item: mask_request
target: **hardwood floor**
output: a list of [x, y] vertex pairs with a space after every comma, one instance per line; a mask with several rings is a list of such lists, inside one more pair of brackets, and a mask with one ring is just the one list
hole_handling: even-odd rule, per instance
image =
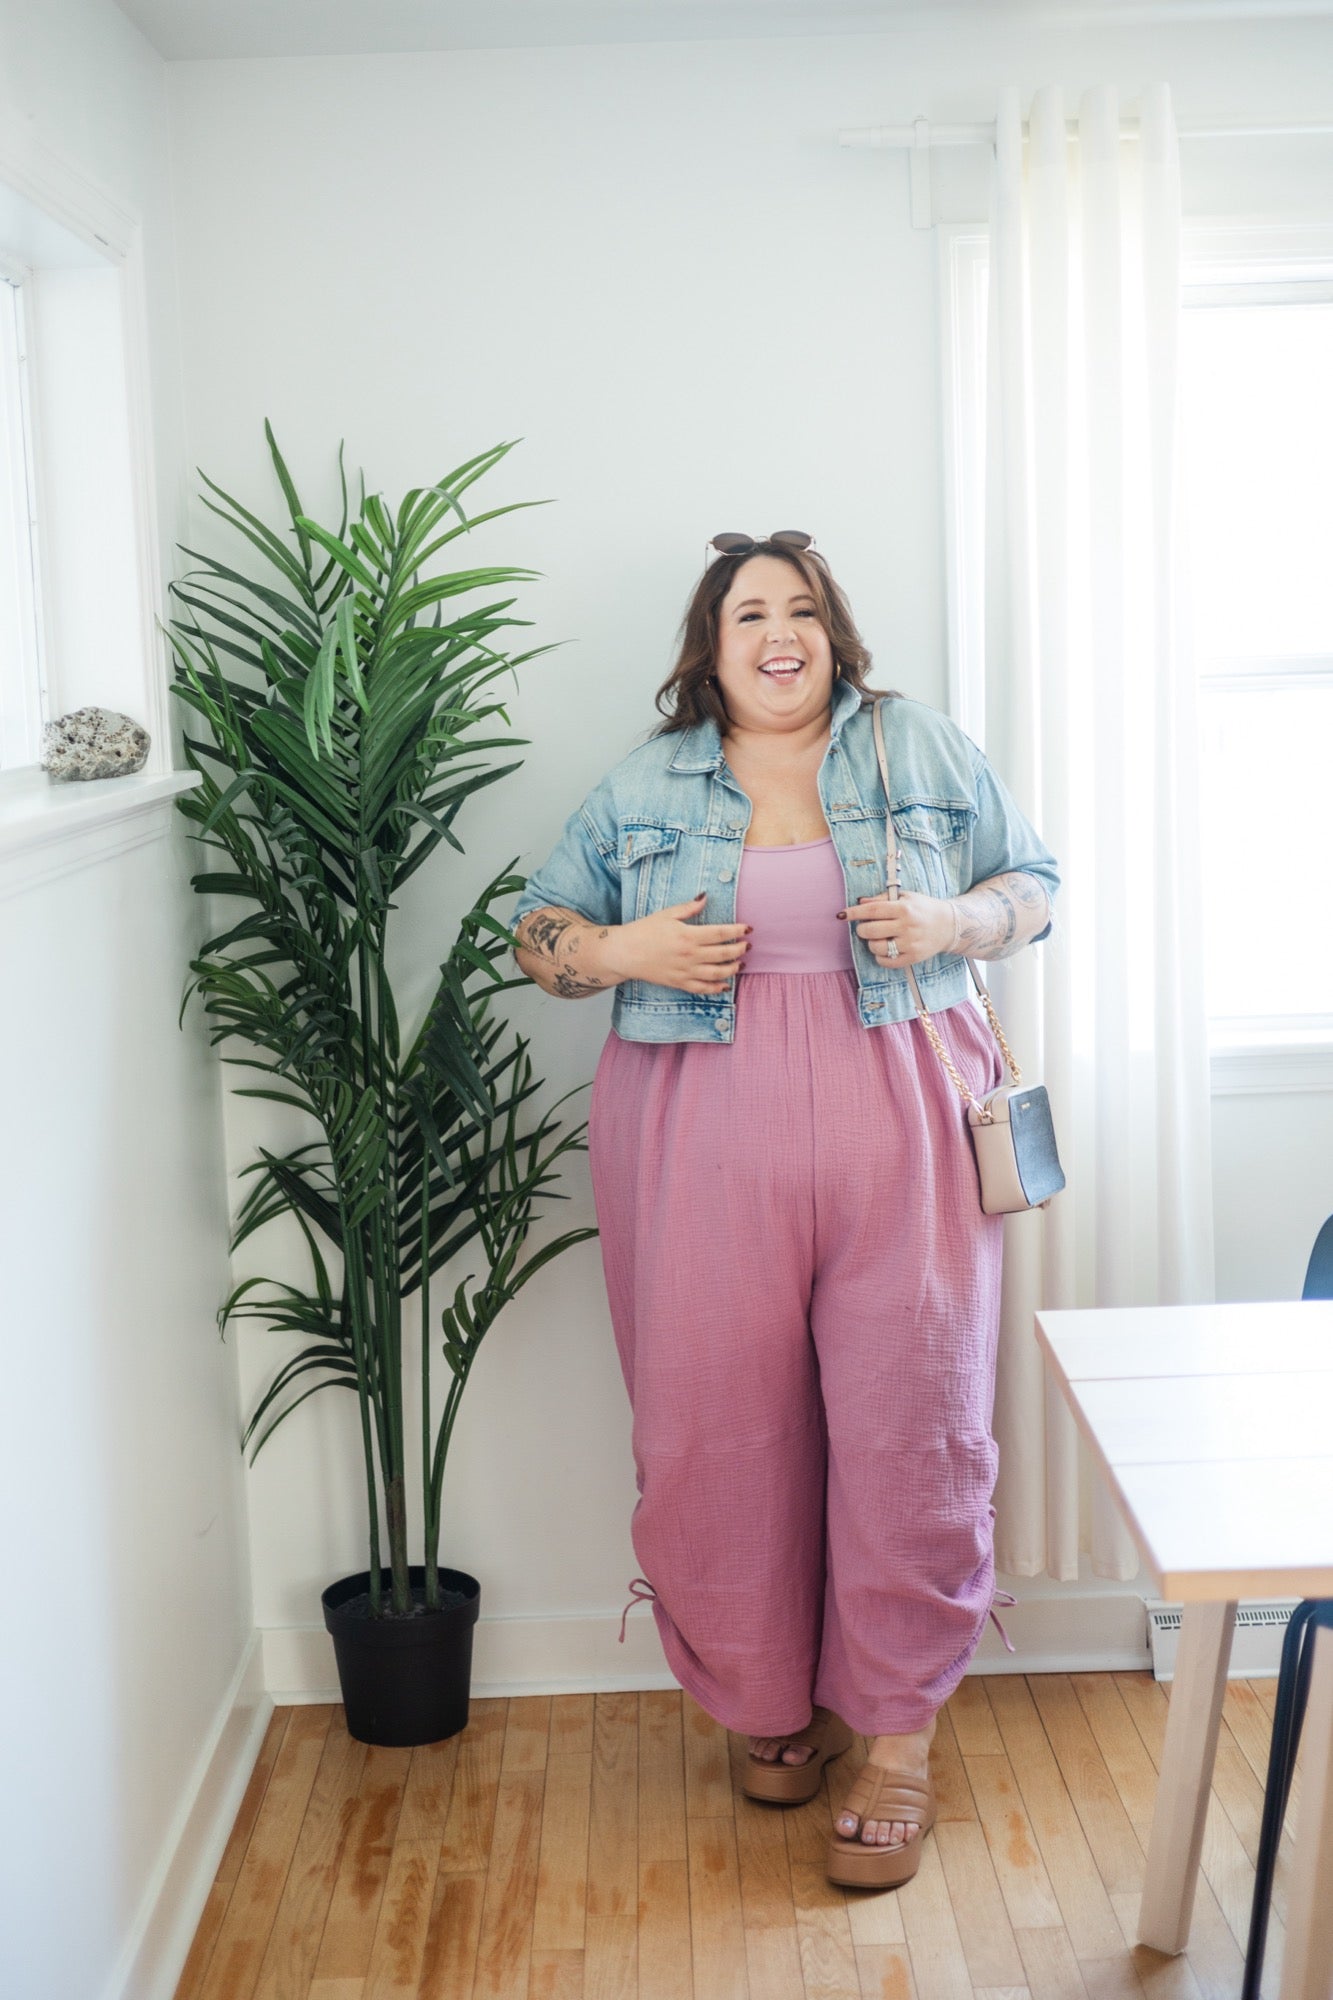
[[[862, 2000], [1231, 2000], [1239, 1993], [1276, 1682], [1229, 1684], [1189, 1950], [1173, 1959], [1132, 1943], [1168, 1694], [1146, 1673], [967, 1676], [941, 1715], [932, 1752], [940, 1814], [916, 1877], [897, 1892], [846, 1891], [827, 1882], [823, 1864], [833, 1815], [864, 1757], [864, 1738], [825, 1771], [823, 1790], [808, 1807], [762, 1806], [740, 1792], [745, 1738], [730, 1737], [681, 1691], [474, 1700], [462, 1735], [413, 1750], [365, 1746], [348, 1738], [340, 1706], [277, 1708], [188, 1958], [175, 2000]], [[1276, 1880], [1263, 1985], [1268, 2000], [1278, 1992], [1299, 1765]]]

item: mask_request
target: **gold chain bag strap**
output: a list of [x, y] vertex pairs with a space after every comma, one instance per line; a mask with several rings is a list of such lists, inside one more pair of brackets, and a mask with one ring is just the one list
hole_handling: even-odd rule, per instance
[[[923, 1001], [912, 965], [903, 966], [918, 1016], [934, 1050], [968, 1109], [968, 1121], [977, 1163], [983, 1212], [994, 1214], [1045, 1206], [1066, 1184], [1059, 1160], [1048, 1097], [1044, 1085], [1026, 1085], [973, 959], [965, 959], [1012, 1079], [978, 1100], [955, 1065]], [[890, 784], [881, 713], [884, 696], [873, 704], [873, 724], [877, 754], [886, 801], [886, 895], [891, 902], [899, 900], [899, 852], [893, 823]]]

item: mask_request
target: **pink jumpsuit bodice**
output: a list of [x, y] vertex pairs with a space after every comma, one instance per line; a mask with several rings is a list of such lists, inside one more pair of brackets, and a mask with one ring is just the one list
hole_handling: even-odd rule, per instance
[[831, 835], [821, 840], [787, 846], [744, 846], [737, 884], [736, 921], [755, 926], [743, 972], [796, 974], [854, 969], [848, 924], [835, 916], [846, 900], [843, 872]]

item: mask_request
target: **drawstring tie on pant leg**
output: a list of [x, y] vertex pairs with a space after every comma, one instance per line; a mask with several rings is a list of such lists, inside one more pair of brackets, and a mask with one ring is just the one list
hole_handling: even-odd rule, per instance
[[[655, 1591], [645, 1578], [639, 1577], [632, 1580], [630, 1587], [630, 1599], [623, 1612], [619, 1637], [619, 1643], [624, 1643], [628, 1612], [637, 1603], [647, 1601], [656, 1597]], [[636, 1587], [640, 1584], [644, 1586], [642, 1592]]]
[[[656, 1599], [656, 1592], [646, 1578], [636, 1577], [630, 1583], [630, 1597], [622, 1613], [619, 1643], [625, 1643], [627, 1613], [637, 1603]], [[1016, 1605], [1018, 1599], [1010, 1592], [997, 1590], [993, 1594], [988, 1616], [993, 1620], [1007, 1650], [1014, 1654], [1016, 1650], [994, 1608], [996, 1602], [1011, 1606]]]
[[995, 1602], [1002, 1602], [1011, 1606], [1017, 1603], [1016, 1597], [1012, 1594], [1005, 1591], [995, 1591], [992, 1598], [992, 1606], [988, 1614], [994, 1622], [1006, 1648], [1012, 1653], [1016, 1650], [1012, 1643], [1009, 1639], [1004, 1627], [993, 1607]]

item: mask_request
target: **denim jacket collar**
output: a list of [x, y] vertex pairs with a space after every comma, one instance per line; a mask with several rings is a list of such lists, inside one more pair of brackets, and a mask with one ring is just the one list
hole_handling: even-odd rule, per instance
[[[720, 729], [711, 716], [706, 718], [681, 733], [681, 741], [668, 767], [671, 771], [693, 773], [716, 771], [724, 760]], [[835, 742], [848, 716], [860, 708], [862, 701], [861, 691], [851, 683], [840, 679], [835, 685], [830, 706], [830, 742]]]

